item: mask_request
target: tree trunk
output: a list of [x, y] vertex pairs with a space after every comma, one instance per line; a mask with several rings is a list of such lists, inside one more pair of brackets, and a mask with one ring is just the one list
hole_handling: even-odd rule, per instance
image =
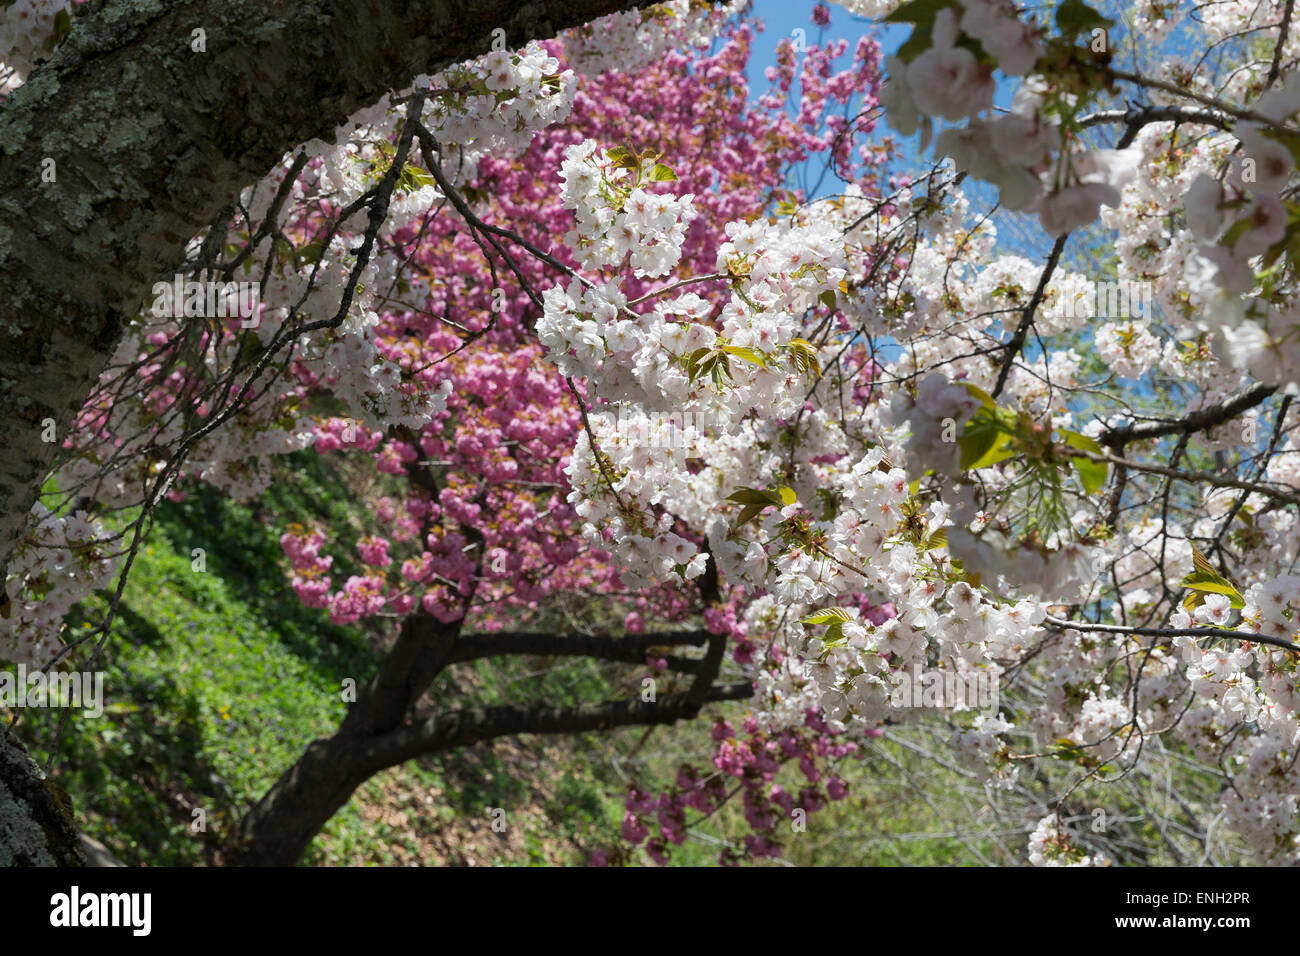
[[443, 623], [421, 609], [404, 619], [398, 637], [374, 678], [360, 689], [335, 735], [312, 742], [302, 757], [284, 773], [243, 819], [222, 861], [243, 865], [294, 865], [321, 828], [344, 805], [359, 785], [390, 764], [366, 757], [367, 743], [399, 727], [449, 660], [462, 622]]
[[696, 717], [706, 702], [747, 698], [753, 692], [750, 683], [714, 686], [726, 642], [722, 635], [689, 632], [652, 638], [667, 643], [709, 644], [705, 657], [697, 661], [690, 689], [658, 701], [624, 700], [565, 707], [492, 707], [415, 718], [418, 703], [439, 672], [456, 660], [542, 650], [535, 645], [549, 643], [554, 653], [566, 642], [577, 656], [603, 657], [598, 651], [637, 640], [601, 640], [593, 653], [588, 641], [533, 634], [460, 639], [461, 622], [443, 623], [422, 610], [404, 620], [397, 640], [374, 678], [362, 688], [336, 734], [313, 742], [240, 822], [218, 862], [235, 865], [288, 866], [296, 864], [312, 839], [363, 782], [382, 770], [423, 755], [469, 747], [477, 743], [520, 734], [569, 734], [620, 726], [666, 724]]
[[38, 767], [7, 728], [0, 727], [0, 867], [21, 866], [84, 866], [85, 862], [69, 799], [65, 793], [48, 781]]
[[381, 768], [363, 769], [356, 766], [356, 750], [360, 741], [340, 733], [332, 737], [313, 741], [295, 764], [288, 769], [240, 823], [238, 838], [216, 859], [222, 864], [247, 866], [294, 866], [320, 830], [348, 801], [357, 788]]
[[[0, 449], [0, 583], [10, 555], [53, 459], [55, 441], [60, 441], [150, 289], [182, 261], [185, 245], [243, 188], [259, 180], [286, 151], [312, 138], [328, 139], [347, 116], [414, 78], [487, 51], [498, 27], [513, 46], [607, 14], [644, 4], [644, 0], [405, 0], [91, 0], [55, 53], [0, 109]], [[29, 792], [30, 777], [8, 748], [0, 761], [0, 786], [15, 794]], [[205, 53], [194, 50], [201, 29]]]

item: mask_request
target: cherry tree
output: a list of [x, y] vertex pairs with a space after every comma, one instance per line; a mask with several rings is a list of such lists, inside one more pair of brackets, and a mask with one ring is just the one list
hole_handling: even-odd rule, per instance
[[[1016, 787], [1042, 763], [1070, 771], [1027, 834], [1026, 859], [1039, 865], [1107, 863], [1095, 840], [1064, 822], [1071, 795], [1138, 773], [1151, 749], [1174, 747], [1219, 775], [1224, 820], [1261, 862], [1293, 862], [1299, 852], [1296, 695], [1298, 441], [1294, 180], [1300, 98], [1291, 2], [1095, 9], [1077, 0], [1039, 11], [1001, 0], [850, 0], [847, 11], [911, 26], [910, 38], [882, 64], [869, 40], [837, 71], [844, 48], [780, 49], [771, 97], [750, 110], [734, 98], [748, 34], [726, 25], [734, 9], [671, 2], [421, 76], [294, 150], [188, 242], [183, 273], [256, 283], [257, 294], [203, 323], [165, 303], [131, 321], [61, 448], [58, 488], [108, 509], [146, 505], [124, 535], [108, 535], [81, 511], [37, 506], [9, 568], [8, 655], [50, 666], [76, 652], [59, 623], [79, 595], [124, 574], [157, 499], [197, 479], [245, 497], [266, 483], [265, 457], [304, 448], [366, 455], [405, 486], [378, 515], [392, 530], [353, 541], [367, 573], [334, 582], [328, 529], [286, 528], [287, 575], [298, 598], [343, 622], [384, 615], [402, 619], [396, 643], [334, 737], [315, 743], [242, 823], [231, 860], [288, 863], [363, 778], [402, 759], [494, 737], [693, 718], [709, 700], [748, 699], [743, 733], [717, 722], [712, 772], [686, 768], [663, 794], [629, 793], [622, 837], [657, 859], [737, 792], [755, 834], [725, 860], [779, 853], [778, 823], [845, 793], [816, 759], [842, 759], [889, 728], [926, 719], [911, 690], [923, 671], [954, 687], [996, 683], [996, 707], [943, 698], [955, 761], [994, 789]], [[539, 712], [503, 711], [418, 717], [415, 705], [436, 674], [455, 662], [514, 652], [655, 661], [692, 679], [672, 694]], [[622, 636], [534, 634], [520, 628], [552, 589], [636, 597]], [[995, 217], [977, 199], [994, 188], [999, 209], [1042, 229], [1041, 262], [1000, 248]], [[841, 186], [823, 197], [782, 189], [789, 167], [824, 152]], [[867, 141], [881, 116], [929, 165], [895, 172], [892, 148]], [[808, 781], [797, 796], [775, 781], [790, 760]], [[690, 60], [682, 50], [722, 37], [722, 51]], [[322, 392], [345, 413], [312, 418]], [[798, 76], [802, 90], [792, 118], [783, 99]], [[738, 680], [717, 685], [727, 650]]]

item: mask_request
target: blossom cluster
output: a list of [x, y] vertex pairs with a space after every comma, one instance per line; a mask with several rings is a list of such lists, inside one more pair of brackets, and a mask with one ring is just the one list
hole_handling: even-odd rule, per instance
[[75, 604], [108, 585], [120, 564], [120, 541], [109, 537], [102, 524], [83, 511], [59, 515], [38, 502], [32, 507], [32, 528], [11, 554], [5, 586], [5, 613], [0, 614], [0, 659], [37, 667], [48, 666], [63, 650], [64, 617]]
[[47, 58], [57, 34], [57, 18], [62, 16], [68, 24], [73, 7], [69, 0], [14, 0], [8, 4], [0, 7], [0, 94], [10, 91], [23, 83], [37, 63]]
[[[810, 816], [848, 795], [848, 785], [827, 767], [855, 755], [859, 748], [855, 741], [836, 740], [838, 734], [827, 726], [814, 708], [804, 714], [804, 726], [772, 734], [764, 733], [756, 717], [745, 718], [740, 735], [730, 721], [717, 719], [712, 729], [712, 769], [705, 771], [686, 763], [680, 767], [673, 786], [657, 796], [634, 788], [627, 793], [620, 835], [632, 848], [644, 844], [648, 857], [662, 865], [671, 859], [671, 847], [685, 843], [694, 814], [704, 819], [728, 801], [729, 778], [739, 784], [744, 818], [750, 830], [739, 846], [725, 846], [718, 857], [723, 866], [780, 856], [787, 835], [805, 831]], [[597, 850], [590, 863], [603, 866], [626, 857], [626, 850]], [[800, 789], [789, 789], [777, 779], [785, 765], [798, 767]]]

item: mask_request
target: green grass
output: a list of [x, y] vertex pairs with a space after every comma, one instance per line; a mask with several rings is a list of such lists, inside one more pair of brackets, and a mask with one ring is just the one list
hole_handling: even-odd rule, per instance
[[[257, 799], [313, 738], [328, 733], [345, 712], [340, 690], [343, 677], [365, 678], [378, 661], [360, 629], [331, 626], [321, 613], [303, 608], [284, 584], [277, 525], [258, 522], [251, 510], [208, 492], [160, 507], [157, 523], [136, 561], [112, 635], [97, 666], [105, 671], [106, 714], [97, 720], [73, 716], [59, 748], [55, 778], [71, 795], [87, 830], [129, 862], [179, 865], [201, 861], [204, 835], [191, 829], [194, 806], [205, 810], [207, 829], [215, 832]], [[327, 502], [328, 476], [319, 470], [299, 484], [276, 484], [262, 506], [287, 511]], [[23, 717], [24, 735], [42, 757], [53, 742], [57, 713], [31, 711]], [[107, 604], [101, 596], [77, 609], [73, 630], [101, 619]], [[192, 548], [205, 550], [206, 570], [194, 570]], [[330, 826], [346, 828], [350, 823], [346, 809]]]

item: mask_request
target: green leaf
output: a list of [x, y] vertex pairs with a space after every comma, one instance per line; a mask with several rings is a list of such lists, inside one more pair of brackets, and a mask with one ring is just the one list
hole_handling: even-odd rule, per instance
[[1103, 16], [1080, 0], [1064, 0], [1056, 11], [1056, 24], [1063, 34], [1073, 34], [1088, 33], [1099, 27], [1108, 29], [1115, 26], [1115, 21]]
[[818, 301], [825, 305], [829, 309], [833, 311], [837, 308], [837, 300], [834, 291], [826, 290], [821, 293], [818, 297]]
[[1074, 448], [1091, 452], [1095, 454], [1104, 454], [1102, 447], [1098, 442], [1088, 436], [1078, 432], [1067, 430], [1060, 430], [1061, 435], [1067, 445]]
[[734, 355], [743, 360], [762, 367], [766, 367], [767, 363], [767, 357], [761, 352], [749, 347], [729, 345], [725, 345], [720, 348], [729, 354]]
[[992, 409], [996, 408], [996, 403], [990, 394], [972, 383], [961, 382], [971, 395], [979, 400], [984, 407]]
[[62, 9], [55, 16], [53, 23], [54, 30], [52, 34], [46, 38], [42, 45], [43, 49], [47, 52], [51, 52], [71, 29], [72, 25], [71, 15], [67, 9]]
[[947, 534], [945, 528], [940, 528], [932, 533], [926, 541], [924, 545], [924, 550], [929, 551], [936, 550], [947, 546]]
[[918, 25], [914, 27], [907, 40], [900, 46], [895, 55], [905, 64], [909, 64], [932, 45], [932, 24]]
[[835, 493], [824, 487], [821, 487], [816, 490], [817, 495], [821, 498], [823, 503], [821, 520], [826, 521], [833, 521], [838, 515], [838, 497]]
[[852, 621], [853, 617], [847, 610], [837, 607], [825, 609], [815, 612], [811, 615], [802, 619], [802, 623], [815, 625], [830, 624], [837, 621], [842, 623]]
[[957, 439], [961, 450], [961, 470], [966, 471], [989, 467], [1010, 456], [1010, 452], [1006, 452], [1007, 436], [996, 428], [982, 428], [973, 432], [969, 432]]
[[725, 353], [720, 353], [715, 356], [712, 371], [712, 377], [717, 388], [722, 389], [732, 377], [729, 359]]
[[1086, 495], [1092, 495], [1105, 486], [1108, 478], [1109, 467], [1106, 463], [1098, 462], [1076, 457], [1073, 461], [1073, 465]]
[[749, 488], [741, 488], [727, 497], [728, 500], [744, 505], [735, 527], [742, 527], [770, 506], [781, 507], [781, 498], [769, 491]]
[[56, 14], [53, 21], [54, 31], [54, 39], [56, 45], [72, 28], [72, 18], [69, 10], [65, 8], [59, 10]]
[[1221, 594], [1230, 597], [1232, 608], [1239, 609], [1245, 606], [1244, 598], [1228, 580], [1217, 574], [1199, 571], [1188, 575], [1180, 582], [1181, 587], [1200, 592]]
[[956, 47], [969, 50], [975, 57], [978, 63], [992, 67], [997, 67], [997, 60], [985, 50], [980, 42], [964, 34], [959, 36], [955, 43]]
[[316, 262], [320, 259], [323, 252], [323, 243], [318, 240], [306, 244], [298, 248], [297, 253], [299, 258], [308, 265]]
[[689, 380], [692, 384], [697, 377], [716, 373], [718, 358], [717, 354], [708, 354], [704, 360], [697, 363], [691, 362], [690, 369]]
[[705, 346], [697, 349], [688, 355], [681, 358], [681, 362], [688, 373], [688, 379], [692, 384], [701, 373], [701, 361], [710, 354], [711, 350]]
[[619, 146], [607, 150], [607, 155], [614, 164], [616, 168], [623, 168], [631, 170], [635, 170], [639, 168], [639, 160], [636, 153], [628, 148]]
[[901, 5], [883, 18], [883, 22], [896, 23], [907, 23], [932, 25], [938, 12], [945, 8], [958, 6], [956, 0], [912, 0]]
[[436, 181], [431, 173], [417, 166], [405, 165], [399, 175], [397, 185], [400, 190], [413, 192], [425, 186], [436, 186]]
[[1192, 547], [1194, 567], [1196, 571], [1213, 576], [1218, 574], [1217, 570], [1214, 566], [1194, 543]]
[[756, 503], [771, 504], [777, 504], [779, 500], [771, 493], [765, 490], [749, 488], [740, 488], [725, 499], [742, 504], [752, 504]]
[[649, 180], [658, 182], [665, 181], [677, 181], [678, 177], [672, 168], [662, 163], [655, 163], [650, 173]]
[[817, 359], [817, 348], [804, 338], [796, 338], [791, 341], [789, 345], [793, 361], [797, 370], [803, 373], [811, 369], [820, 380], [821, 376], [820, 368]]
[[966, 471], [987, 467], [1013, 455], [1007, 447], [1010, 436], [997, 413], [981, 408], [966, 426], [963, 433], [957, 440], [961, 451], [961, 470]]
[[885, 22], [915, 24], [908, 38], [894, 54], [904, 63], [909, 63], [932, 45], [932, 31], [935, 18], [940, 10], [951, 7], [958, 8], [957, 0], [913, 0], [900, 6], [883, 18]]
[[[1086, 494], [1092, 495], [1106, 484], [1109, 472], [1109, 464], [1079, 457], [1074, 457], [1073, 465]], [[1067, 446], [1101, 455], [1104, 451], [1095, 440], [1081, 433], [1062, 429], [1061, 434]]]
[[1251, 218], [1247, 217], [1238, 220], [1232, 224], [1220, 240], [1218, 244], [1233, 248], [1237, 242], [1253, 224]]

